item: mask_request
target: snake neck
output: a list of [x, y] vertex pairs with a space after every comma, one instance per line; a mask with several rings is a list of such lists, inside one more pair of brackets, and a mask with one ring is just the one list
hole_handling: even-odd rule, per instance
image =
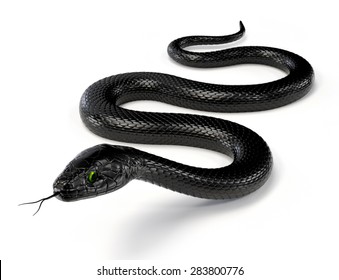
[[[266, 144], [256, 146], [255, 154], [251, 154], [253, 150], [247, 147], [241, 148], [240, 146], [232, 152], [234, 159], [232, 163], [224, 167], [208, 169], [186, 165], [135, 149], [131, 155], [133, 162], [137, 163], [135, 170], [135, 179], [142, 180], [171, 190], [177, 192], [200, 198], [215, 199], [231, 199], [244, 196], [259, 188], [265, 183], [269, 176], [272, 168], [272, 157], [269, 149]], [[239, 172], [240, 168], [244, 172]]]

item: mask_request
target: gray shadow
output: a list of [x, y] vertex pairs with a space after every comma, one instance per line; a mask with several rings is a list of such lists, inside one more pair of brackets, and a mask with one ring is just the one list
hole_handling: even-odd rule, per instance
[[176, 199], [162, 203], [155, 209], [145, 211], [141, 210], [138, 215], [126, 220], [124, 224], [120, 226], [121, 232], [115, 232], [115, 238], [111, 243], [109, 255], [111, 259], [129, 260], [144, 259], [150, 254], [156, 250], [160, 250], [163, 245], [172, 240], [173, 235], [182, 230], [188, 231], [192, 230], [192, 223], [198, 221], [202, 222], [202, 228], [204, 219], [213, 216], [233, 215], [238, 210], [254, 205], [267, 197], [274, 189], [277, 179], [277, 175], [273, 167], [272, 174], [264, 186], [253, 193], [242, 198], [231, 200], [207, 200], [195, 198], [185, 199]]

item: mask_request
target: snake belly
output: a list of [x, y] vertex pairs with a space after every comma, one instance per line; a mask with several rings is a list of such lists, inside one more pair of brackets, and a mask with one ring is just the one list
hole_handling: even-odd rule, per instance
[[[125, 103], [137, 100], [153, 100], [191, 109], [215, 112], [249, 112], [276, 108], [298, 100], [310, 90], [313, 78], [313, 70], [310, 64], [300, 56], [285, 50], [275, 48], [255, 46], [239, 47], [203, 53], [187, 51], [186, 47], [195, 45], [227, 43], [238, 39], [244, 34], [245, 28], [240, 22], [240, 31], [234, 34], [225, 36], [190, 36], [175, 40], [168, 47], [168, 53], [176, 62], [193, 67], [218, 67], [239, 64], [251, 63], [269, 65], [283, 70], [288, 74], [281, 79], [267, 83], [251, 85], [227, 85], [204, 83], [167, 74], [147, 72], [139, 72], [119, 74], [102, 79], [91, 85], [84, 93], [80, 102], [80, 115], [85, 125], [94, 133], [108, 139], [134, 143], [182, 145], [203, 148], [223, 153], [233, 158], [233, 162], [227, 166], [219, 168], [200, 168], [186, 165], [163, 158], [132, 148], [119, 146], [101, 145], [97, 147], [109, 166], [118, 165], [123, 178], [115, 179], [115, 186], [91, 193], [87, 190], [87, 197], [106, 193], [119, 188], [133, 178], [150, 182], [175, 191], [200, 198], [221, 199], [237, 198], [253, 192], [263, 185], [269, 177], [272, 167], [272, 155], [266, 142], [257, 134], [244, 126], [222, 119], [198, 115], [134, 111], [120, 107]], [[65, 200], [75, 197], [64, 195]], [[76, 199], [82, 198], [78, 191]]]

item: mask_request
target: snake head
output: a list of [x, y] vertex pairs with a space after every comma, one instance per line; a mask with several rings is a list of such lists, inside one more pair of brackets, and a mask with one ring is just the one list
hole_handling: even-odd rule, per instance
[[58, 193], [57, 198], [64, 201], [73, 201], [92, 197], [108, 193], [116, 190], [122, 187], [132, 179], [135, 177], [135, 170], [131, 158], [123, 151], [130, 149], [126, 147], [103, 144], [86, 149], [73, 159], [55, 181], [53, 185], [54, 193]]

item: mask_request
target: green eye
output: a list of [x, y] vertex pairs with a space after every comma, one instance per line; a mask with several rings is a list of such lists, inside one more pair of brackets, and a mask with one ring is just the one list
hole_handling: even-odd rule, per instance
[[96, 181], [97, 177], [97, 173], [95, 171], [91, 171], [90, 173], [89, 171], [88, 178], [87, 176], [89, 182], [92, 183], [94, 183]]

